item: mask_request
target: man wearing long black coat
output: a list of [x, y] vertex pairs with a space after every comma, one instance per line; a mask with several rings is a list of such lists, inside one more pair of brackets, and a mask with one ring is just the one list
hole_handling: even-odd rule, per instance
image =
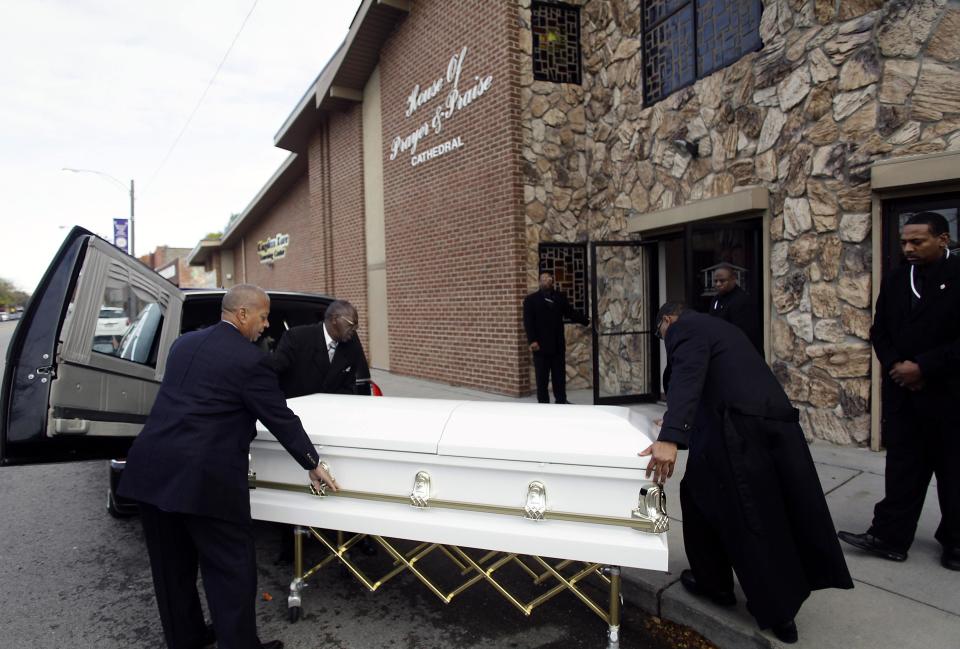
[[534, 364], [538, 403], [549, 403], [548, 381], [552, 380], [555, 402], [561, 404], [568, 403], [566, 392], [566, 376], [564, 318], [585, 325], [589, 325], [589, 320], [585, 315], [574, 311], [562, 293], [554, 289], [554, 275], [549, 272], [542, 272], [539, 279], [539, 290], [526, 296], [523, 302], [523, 322]]
[[853, 587], [815, 469], [797, 414], [774, 375], [741, 330], [717, 318], [687, 310], [682, 303], [666, 303], [658, 314], [657, 331], [665, 340], [672, 375], [667, 392], [667, 408], [657, 442], [640, 454], [653, 455], [647, 469], [659, 483], [671, 476], [678, 448], [689, 449], [686, 472], [680, 486], [684, 540], [691, 569], [680, 578], [685, 588], [723, 604], [734, 603], [731, 567], [736, 573], [747, 599], [747, 606], [761, 628], [771, 628], [782, 641], [794, 642], [798, 634], [792, 618], [813, 589]]
[[268, 323], [269, 297], [253, 285], [237, 285], [224, 296], [221, 322], [206, 329], [185, 334], [175, 342], [167, 360], [162, 384], [145, 426], [132, 445], [117, 494], [141, 502], [141, 515], [165, 640], [170, 649], [202, 647], [210, 638], [205, 626], [196, 584], [198, 568], [201, 572], [218, 645], [222, 649], [281, 649], [280, 640], [261, 644], [257, 635], [255, 612], [257, 573], [248, 488], [248, 454], [258, 418], [306, 471], [315, 488], [325, 483], [336, 492], [336, 482], [319, 464], [319, 456], [296, 415], [287, 406], [267, 357], [253, 344]]
[[882, 369], [883, 440], [887, 450], [884, 499], [875, 506], [873, 522], [866, 534], [840, 532], [840, 539], [883, 558], [904, 561], [912, 543], [931, 478], [935, 473], [942, 518], [935, 535], [942, 547], [942, 566], [960, 571], [960, 411], [956, 405], [960, 395], [960, 256], [950, 255], [948, 225], [942, 214], [923, 211], [909, 218], [901, 232], [901, 246], [907, 263], [894, 270], [881, 284], [870, 338]]

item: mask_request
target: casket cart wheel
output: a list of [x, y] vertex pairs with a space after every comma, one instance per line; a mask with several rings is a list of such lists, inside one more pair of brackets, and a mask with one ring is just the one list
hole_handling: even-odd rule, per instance
[[299, 619], [301, 615], [302, 608], [299, 606], [292, 606], [288, 608], [289, 623], [296, 623]]
[[137, 514], [137, 510], [134, 505], [133, 509], [128, 505], [123, 505], [117, 502], [115, 495], [112, 490], [108, 489], [107, 496], [106, 509], [110, 516], [116, 519], [125, 519], [133, 517]]

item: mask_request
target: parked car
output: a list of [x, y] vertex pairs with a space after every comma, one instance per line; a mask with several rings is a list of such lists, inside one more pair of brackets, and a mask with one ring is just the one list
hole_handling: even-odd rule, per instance
[[124, 308], [104, 305], [100, 309], [93, 341], [93, 346], [96, 351], [109, 353], [116, 348], [119, 341], [130, 324], [130, 320]]
[[0, 321], [7, 321], [11, 320], [10, 313], [4, 310], [5, 311], [0, 311]]
[[[79, 226], [70, 232], [45, 274], [9, 343], [0, 399], [0, 464], [27, 464], [94, 459], [111, 459], [107, 509], [115, 517], [136, 513], [136, 506], [114, 495], [130, 444], [145, 422], [162, 380], [167, 355], [174, 340], [183, 333], [218, 323], [223, 289], [181, 290], [131, 256]], [[271, 298], [270, 321], [261, 338], [261, 346], [276, 344], [290, 327], [320, 322], [333, 297], [306, 293], [268, 291]], [[123, 329], [115, 344], [104, 345], [97, 340], [107, 320], [121, 321], [118, 311], [104, 305], [107, 297], [115, 303], [135, 305], [136, 316]], [[376, 386], [365, 382], [357, 391], [378, 393]]]

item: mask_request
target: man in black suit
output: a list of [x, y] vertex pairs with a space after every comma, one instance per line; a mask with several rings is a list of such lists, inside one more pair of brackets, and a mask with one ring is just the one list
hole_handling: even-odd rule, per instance
[[[370, 373], [362, 345], [356, 333], [359, 320], [357, 311], [349, 301], [335, 300], [326, 308], [323, 323], [292, 328], [285, 332], [271, 358], [271, 363], [278, 376], [281, 389], [287, 398], [317, 393], [346, 394], [370, 394]], [[280, 553], [277, 562], [286, 563], [293, 561], [294, 526], [278, 524], [280, 528]], [[371, 555], [377, 552], [369, 537], [365, 537], [356, 545], [364, 554]]]
[[881, 284], [870, 338], [883, 372], [882, 396], [883, 440], [886, 446], [885, 497], [875, 507], [872, 525], [866, 533], [839, 532], [840, 539], [880, 557], [903, 562], [915, 534], [930, 479], [935, 473], [942, 518], [935, 537], [942, 545], [942, 566], [960, 571], [960, 411], [957, 404], [960, 393], [960, 258], [950, 255], [948, 225], [943, 215], [925, 211], [911, 216], [902, 229], [900, 244], [907, 263], [891, 272]]
[[718, 296], [710, 303], [709, 314], [718, 317], [740, 328], [748, 337], [756, 349], [762, 353], [762, 346], [760, 338], [758, 322], [759, 312], [750, 296], [738, 285], [735, 269], [730, 265], [725, 263], [714, 269], [713, 284]]
[[539, 290], [526, 296], [523, 303], [523, 319], [525, 331], [533, 358], [537, 388], [537, 398], [539, 403], [549, 403], [548, 381], [552, 378], [555, 402], [561, 404], [568, 403], [565, 386], [566, 376], [564, 318], [585, 325], [589, 325], [589, 318], [573, 310], [563, 294], [554, 289], [554, 275], [547, 271], [540, 274]]
[[284, 333], [271, 359], [271, 363], [278, 375], [281, 388], [287, 398], [316, 393], [356, 394], [362, 392], [369, 394], [370, 373], [362, 345], [356, 334], [358, 315], [356, 310], [348, 301], [336, 300], [327, 307], [323, 322], [319, 324], [294, 327]]
[[717, 318], [687, 310], [683, 303], [669, 302], [659, 309], [656, 324], [657, 336], [664, 338], [672, 374], [667, 396], [667, 409], [657, 441], [639, 454], [652, 457], [646, 471], [660, 484], [672, 475], [678, 448], [689, 449], [685, 475], [680, 485], [684, 543], [691, 569], [681, 573], [681, 584], [691, 592], [727, 606], [735, 604], [731, 568], [736, 573], [747, 599], [747, 607], [761, 628], [770, 628], [783, 642], [796, 642], [798, 634], [793, 618], [813, 589], [853, 587], [807, 444], [799, 424], [799, 413], [791, 404], [776, 378], [741, 330]]
[[304, 469], [316, 489], [325, 484], [336, 491], [337, 483], [319, 464], [319, 456], [297, 417], [288, 409], [267, 356], [252, 344], [266, 327], [270, 298], [257, 286], [239, 284], [223, 296], [221, 322], [206, 329], [184, 334], [175, 342], [167, 360], [163, 381], [147, 422], [131, 448], [118, 490], [119, 495], [139, 501], [158, 605], [167, 646], [171, 649], [193, 649], [209, 644], [196, 584], [198, 567], [202, 575], [219, 649], [280, 649], [283, 645], [278, 639], [261, 645], [256, 630], [255, 606], [257, 574], [247, 481], [249, 444], [256, 435], [255, 423], [259, 418]]

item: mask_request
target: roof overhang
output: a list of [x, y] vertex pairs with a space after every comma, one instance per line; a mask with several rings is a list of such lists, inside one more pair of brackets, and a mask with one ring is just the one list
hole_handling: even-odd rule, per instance
[[222, 248], [230, 247], [236, 244], [249, 227], [257, 222], [261, 216], [269, 210], [279, 199], [283, 197], [295, 183], [305, 177], [307, 170], [306, 156], [301, 156], [291, 153], [260, 190], [240, 215], [229, 224], [219, 243]]
[[344, 41], [299, 102], [275, 136], [274, 142], [277, 147], [296, 153], [305, 152], [310, 138], [322, 120], [324, 113], [341, 110], [362, 100], [363, 90], [370, 75], [378, 63], [381, 46], [400, 20], [410, 12], [411, 0], [363, 0]]
[[221, 243], [220, 239], [201, 239], [187, 256], [186, 260], [188, 265], [195, 266], [204, 266], [211, 257], [215, 251], [219, 250]]

